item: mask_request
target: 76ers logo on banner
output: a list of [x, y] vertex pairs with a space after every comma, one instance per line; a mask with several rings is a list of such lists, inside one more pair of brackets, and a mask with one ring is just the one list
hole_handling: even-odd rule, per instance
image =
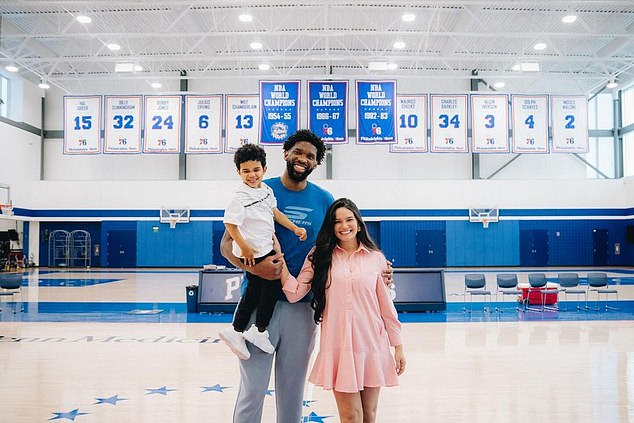
[[288, 132], [288, 126], [282, 122], [275, 122], [271, 127], [271, 136], [276, 140], [281, 140], [279, 141], [286, 139]]

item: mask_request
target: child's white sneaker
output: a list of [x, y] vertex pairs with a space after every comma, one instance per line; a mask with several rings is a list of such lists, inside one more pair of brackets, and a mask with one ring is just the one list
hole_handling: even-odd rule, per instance
[[244, 334], [244, 339], [250, 342], [263, 351], [267, 353], [272, 354], [275, 350], [269, 339], [269, 334], [267, 330], [259, 332], [257, 327], [253, 324]]
[[228, 327], [219, 332], [219, 336], [222, 341], [242, 360], [248, 360], [250, 357], [250, 353], [246, 345], [244, 334], [241, 332], [236, 331], [233, 327]]

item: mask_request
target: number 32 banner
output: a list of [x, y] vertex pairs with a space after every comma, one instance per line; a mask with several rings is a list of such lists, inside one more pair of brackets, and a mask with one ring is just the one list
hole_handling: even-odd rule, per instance
[[180, 133], [181, 111], [181, 96], [145, 96], [145, 118], [144, 153], [180, 153]]
[[508, 131], [508, 95], [471, 95], [472, 115], [472, 153], [500, 153], [509, 152]]
[[437, 95], [431, 94], [431, 152], [468, 152], [467, 139], [467, 127], [466, 123], [467, 115], [467, 95]]
[[272, 82], [260, 81], [261, 119], [260, 144], [282, 144], [286, 138], [298, 130], [298, 124], [300, 97], [300, 81], [284, 81]]
[[142, 96], [105, 96], [105, 142], [104, 153], [129, 154], [140, 153], [141, 149], [141, 116]]
[[396, 123], [395, 119], [396, 111], [396, 81], [356, 81], [357, 105], [357, 144], [396, 143]]
[[76, 97], [64, 96], [64, 154], [97, 154], [101, 152], [100, 145], [101, 115], [101, 96], [88, 96]]
[[185, 130], [185, 153], [218, 153], [222, 152], [221, 145], [222, 104], [222, 95], [216, 95], [200, 96], [194, 95], [187, 95], [185, 98], [186, 109]]
[[587, 99], [585, 96], [551, 96], [552, 136], [552, 151], [566, 153], [584, 153], [588, 152], [588, 122]]

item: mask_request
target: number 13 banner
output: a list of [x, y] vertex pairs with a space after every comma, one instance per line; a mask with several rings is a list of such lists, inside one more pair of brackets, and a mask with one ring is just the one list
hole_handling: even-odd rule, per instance
[[396, 123], [395, 119], [396, 111], [396, 81], [356, 81], [357, 105], [357, 144], [371, 144], [396, 143]]
[[508, 123], [508, 95], [474, 95], [471, 96], [472, 122], [472, 153], [500, 153], [509, 152]]
[[390, 152], [427, 152], [427, 95], [397, 95], [397, 113], [398, 117], [397, 144], [390, 144]]
[[185, 98], [186, 109], [185, 130], [185, 153], [218, 153], [222, 152], [221, 145], [222, 103], [222, 95], [216, 95], [200, 96], [196, 95], [187, 95]]
[[431, 152], [468, 152], [467, 139], [467, 95], [437, 95], [431, 94]]
[[585, 96], [551, 96], [552, 138], [552, 151], [566, 153], [588, 153], [588, 122], [587, 99]]
[[225, 116], [226, 120], [225, 125], [226, 130], [225, 139], [225, 152], [235, 152], [240, 146], [250, 143], [257, 143], [259, 134], [259, 95], [238, 95], [226, 94]]
[[180, 153], [180, 133], [181, 111], [181, 96], [145, 96], [145, 122], [144, 145], [144, 153]]
[[101, 96], [86, 96], [78, 97], [64, 96], [64, 154], [97, 154], [101, 152], [100, 143], [101, 117]]
[[141, 149], [141, 116], [142, 96], [105, 96], [105, 144], [104, 153], [129, 154], [140, 153]]

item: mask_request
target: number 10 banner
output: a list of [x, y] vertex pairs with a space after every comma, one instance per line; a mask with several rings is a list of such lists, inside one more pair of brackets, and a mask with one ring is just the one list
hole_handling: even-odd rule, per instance
[[397, 139], [397, 144], [390, 144], [390, 152], [427, 152], [427, 95], [397, 95], [397, 114], [398, 118]]
[[101, 96], [86, 96], [78, 97], [64, 96], [64, 154], [97, 154], [101, 152], [100, 143], [101, 117]]
[[588, 152], [588, 122], [587, 99], [585, 96], [551, 96], [552, 138], [552, 151], [566, 153], [584, 153]]
[[145, 116], [144, 153], [180, 153], [180, 133], [181, 111], [181, 96], [145, 96]]
[[509, 152], [508, 125], [508, 95], [477, 95], [475, 94], [471, 96], [472, 122], [472, 153], [500, 153]]
[[222, 152], [221, 146], [222, 104], [222, 95], [187, 95], [185, 98], [186, 109], [185, 130], [185, 153], [218, 153]]

